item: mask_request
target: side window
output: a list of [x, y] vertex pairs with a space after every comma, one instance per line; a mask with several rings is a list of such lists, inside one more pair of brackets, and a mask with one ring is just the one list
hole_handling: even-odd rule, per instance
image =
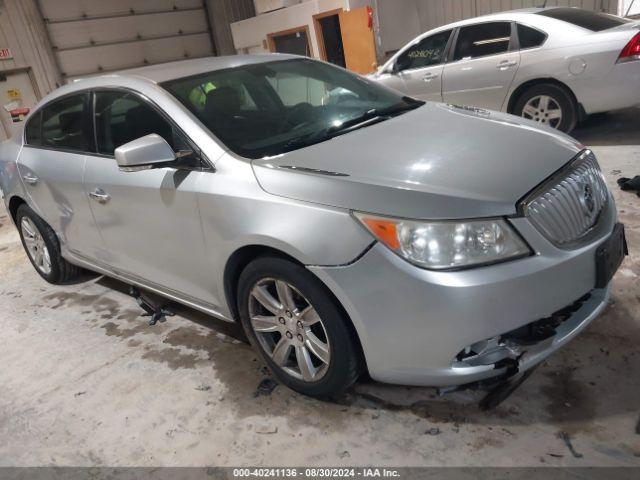
[[519, 43], [520, 48], [523, 49], [537, 47], [543, 44], [547, 38], [546, 34], [536, 29], [521, 24], [517, 24], [517, 28]]
[[41, 125], [42, 111], [37, 111], [34, 115], [29, 121], [25, 129], [25, 140], [26, 144], [34, 146], [39, 146], [41, 143]]
[[78, 151], [92, 151], [91, 130], [90, 124], [86, 120], [86, 115], [88, 94], [79, 94], [62, 99], [44, 108], [42, 112], [41, 146]]
[[511, 33], [511, 24], [508, 22], [492, 22], [463, 27], [460, 29], [455, 47], [454, 60], [475, 58], [507, 52], [509, 48]]
[[183, 145], [177, 141], [171, 124], [153, 108], [133, 93], [117, 91], [98, 91], [95, 95], [95, 117], [97, 148], [99, 153], [113, 155], [116, 148], [135, 139], [154, 133], [163, 137], [175, 150], [182, 149]]
[[438, 64], [442, 62], [448, 41], [452, 31], [450, 30], [432, 35], [423, 39], [414, 45], [410, 47], [398, 57], [396, 64], [396, 70], [399, 71], [422, 68]]

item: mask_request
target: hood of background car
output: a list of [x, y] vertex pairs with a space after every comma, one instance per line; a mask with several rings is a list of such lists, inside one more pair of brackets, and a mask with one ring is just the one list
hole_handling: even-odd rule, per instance
[[399, 116], [308, 147], [277, 156], [252, 161], [254, 172], [262, 188], [269, 193], [294, 199], [378, 214], [417, 219], [451, 219], [510, 215], [515, 213], [518, 200], [575, 156], [583, 147], [576, 141], [561, 133], [515, 116], [468, 107], [458, 107], [437, 103], [428, 103], [422, 107]]

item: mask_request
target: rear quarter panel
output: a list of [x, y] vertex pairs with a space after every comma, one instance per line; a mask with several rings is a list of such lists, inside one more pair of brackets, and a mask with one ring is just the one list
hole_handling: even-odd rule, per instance
[[[634, 105], [632, 92], [621, 90], [629, 84], [637, 92], [640, 87], [640, 67], [622, 65], [615, 63], [622, 49], [638, 30], [630, 29], [583, 34], [551, 39], [540, 48], [521, 50], [521, 64], [513, 83], [509, 98], [520, 86], [529, 81], [539, 79], [554, 79], [563, 83], [569, 87], [588, 114], [628, 107]], [[640, 65], [640, 62], [631, 62], [627, 65]], [[509, 102], [505, 102], [504, 110]]]

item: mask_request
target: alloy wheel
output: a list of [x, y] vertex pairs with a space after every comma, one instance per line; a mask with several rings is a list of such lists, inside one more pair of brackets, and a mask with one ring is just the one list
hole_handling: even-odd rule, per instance
[[558, 128], [558, 127], [562, 121], [563, 114], [562, 109], [558, 103], [553, 97], [546, 95], [541, 95], [530, 98], [525, 105], [522, 111], [522, 117], [536, 121], [543, 124], [547, 124], [554, 128]]
[[28, 255], [38, 270], [45, 275], [49, 275], [52, 270], [50, 253], [45, 243], [42, 235], [32, 220], [24, 215], [21, 221], [21, 231]]
[[308, 382], [315, 382], [321, 379], [326, 373], [331, 360], [331, 352], [327, 333], [321, 318], [313, 306], [295, 287], [283, 280], [272, 278], [264, 278], [254, 284], [250, 292], [249, 303], [249, 313], [251, 326], [264, 350], [278, 367], [294, 378]]

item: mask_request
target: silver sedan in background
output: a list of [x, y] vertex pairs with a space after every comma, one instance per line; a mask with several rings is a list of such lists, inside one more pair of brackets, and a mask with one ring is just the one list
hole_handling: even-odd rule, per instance
[[585, 115], [630, 107], [640, 103], [640, 22], [578, 8], [552, 8], [532, 8], [478, 17], [443, 26], [421, 35], [397, 52], [372, 78], [405, 94], [421, 99], [500, 110], [543, 123], [566, 132], [571, 131]]
[[192, 60], [77, 81], [46, 96], [27, 120], [25, 130], [0, 147], [4, 199], [36, 271], [47, 281], [61, 284], [74, 278], [82, 267], [115, 277], [229, 321], [239, 321], [272, 370], [286, 385], [310, 395], [328, 395], [350, 386], [365, 369], [375, 380], [414, 385], [452, 386], [511, 376], [533, 367], [584, 329], [606, 307], [610, 281], [624, 255], [624, 231], [594, 154], [561, 132], [510, 115], [419, 101], [332, 65], [294, 56], [266, 55]]

